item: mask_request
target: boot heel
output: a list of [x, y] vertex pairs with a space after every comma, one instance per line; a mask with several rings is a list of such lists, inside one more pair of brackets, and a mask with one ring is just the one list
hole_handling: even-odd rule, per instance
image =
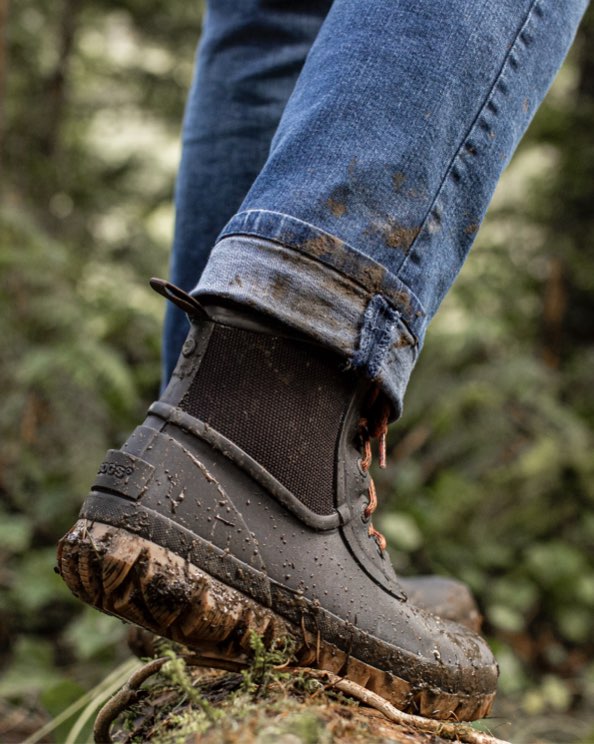
[[109, 525], [80, 519], [60, 541], [58, 547], [58, 571], [72, 592], [82, 600], [98, 609], [195, 649], [218, 652], [236, 660], [240, 657], [247, 658], [246, 650], [250, 648], [249, 635], [253, 631], [271, 640], [299, 635], [297, 629], [240, 592], [222, 583], [170, 551], [139, 536]]

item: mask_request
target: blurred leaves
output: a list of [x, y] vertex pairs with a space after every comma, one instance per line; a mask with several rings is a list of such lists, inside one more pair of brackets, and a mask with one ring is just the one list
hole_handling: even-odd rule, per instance
[[3, 171], [0, 213], [0, 447], [0, 662], [3, 667], [0, 695], [55, 715], [102, 678], [105, 670], [126, 653], [121, 622], [85, 609], [54, 572], [56, 541], [72, 523], [106, 449], [117, 445], [138, 421], [158, 390], [160, 329], [164, 303], [148, 289], [148, 276], [166, 274], [173, 182], [178, 152], [177, 138], [201, 20], [199, 6], [161, 0], [84, 3], [72, 0], [43, 5], [27, 0], [10, 4], [7, 78], [1, 146]]

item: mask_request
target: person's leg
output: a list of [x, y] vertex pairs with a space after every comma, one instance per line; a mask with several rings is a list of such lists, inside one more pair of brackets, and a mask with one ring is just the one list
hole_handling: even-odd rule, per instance
[[[196, 70], [184, 116], [182, 155], [176, 189], [176, 222], [170, 265], [170, 278], [173, 283], [188, 291], [194, 287], [201, 274], [218, 234], [240, 205], [266, 160], [273, 134], [311, 46], [333, 0], [268, 0], [212, 0], [207, 10], [196, 62]], [[163, 338], [163, 383], [169, 380], [189, 329], [187, 316], [173, 304], [167, 307]]]
[[363, 4], [355, 0], [335, 0], [281, 120], [267, 162], [237, 215], [227, 224], [198, 285], [197, 295], [224, 298], [268, 314], [313, 337], [343, 355], [373, 378], [379, 379], [399, 413], [405, 388], [428, 325], [467, 255], [499, 177], [566, 54], [587, 0], [418, 0], [381, 0]]
[[[183, 149], [176, 191], [176, 225], [170, 265], [170, 281], [185, 290], [191, 290], [200, 276], [217, 236], [241, 203], [265, 162], [273, 135], [309, 50], [330, 7], [331, 1], [278, 2], [275, 6], [260, 0], [241, 3], [213, 2], [205, 23], [196, 62], [196, 71], [186, 107], [183, 130]], [[416, 577], [402, 580], [405, 591], [417, 606], [476, 629], [480, 616], [468, 588], [455, 580], [433, 577]], [[168, 382], [189, 329], [188, 318], [181, 308], [170, 302], [167, 306], [163, 338], [163, 384]]]

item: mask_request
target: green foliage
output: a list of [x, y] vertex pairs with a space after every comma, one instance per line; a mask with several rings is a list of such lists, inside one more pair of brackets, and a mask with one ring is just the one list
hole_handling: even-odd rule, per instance
[[287, 638], [281, 641], [275, 641], [270, 649], [267, 648], [261, 636], [252, 630], [250, 634], [250, 647], [253, 653], [249, 667], [242, 671], [243, 681], [243, 689], [250, 694], [258, 696], [265, 695], [271, 683], [285, 681], [288, 677], [280, 670], [291, 661], [294, 651], [294, 642]]
[[206, 720], [205, 722], [209, 725], [216, 721], [220, 716], [220, 712], [201, 696], [199, 692], [194, 686], [192, 681], [186, 670], [186, 664], [183, 658], [177, 655], [173, 649], [167, 649], [165, 654], [170, 659], [163, 667], [161, 671], [169, 680], [183, 692], [191, 708], [195, 706], [200, 710]]

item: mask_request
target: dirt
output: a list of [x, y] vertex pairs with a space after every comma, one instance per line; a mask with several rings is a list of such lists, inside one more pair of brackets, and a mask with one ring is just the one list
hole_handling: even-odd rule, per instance
[[405, 226], [390, 218], [382, 231], [382, 235], [386, 244], [390, 248], [397, 248], [407, 252], [415, 240], [419, 233], [419, 228], [415, 227]]
[[351, 190], [348, 186], [345, 185], [334, 188], [326, 202], [327, 206], [335, 217], [343, 217], [348, 211], [347, 203], [351, 195]]
[[399, 171], [398, 171], [393, 174], [392, 178], [392, 182], [393, 188], [396, 193], [400, 192], [401, 188], [405, 182], [406, 178], [405, 174]]

